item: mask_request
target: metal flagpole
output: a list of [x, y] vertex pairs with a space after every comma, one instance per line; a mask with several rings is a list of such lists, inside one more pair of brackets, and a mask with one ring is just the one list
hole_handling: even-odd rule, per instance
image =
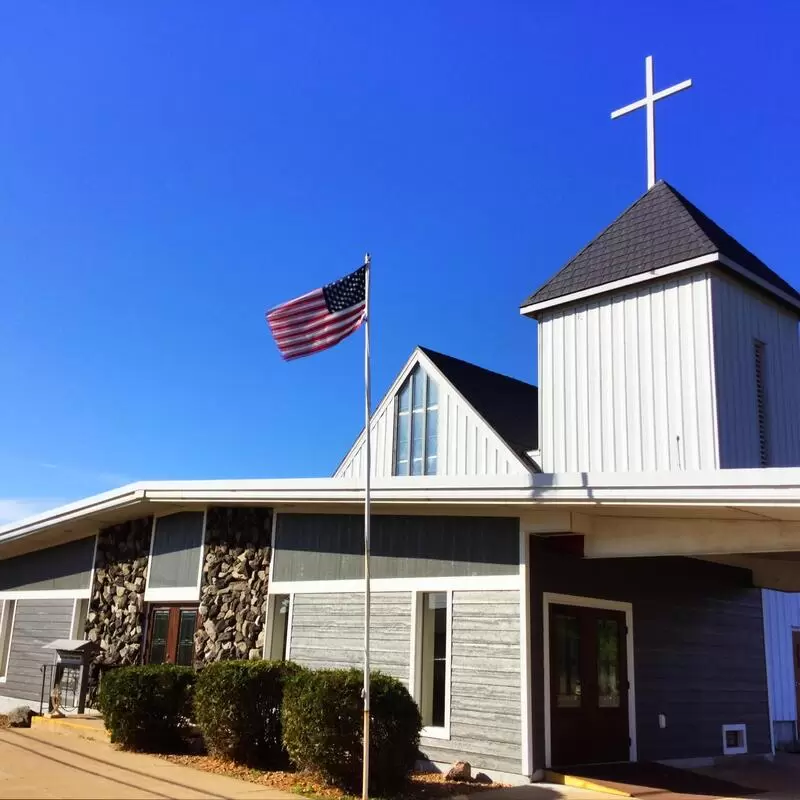
[[363, 744], [362, 799], [368, 800], [369, 788], [370, 699], [370, 516], [371, 447], [370, 442], [371, 392], [369, 323], [370, 319], [370, 294], [371, 256], [367, 252], [364, 263], [366, 267], [365, 282], [365, 340], [364, 363], [365, 391], [365, 487], [364, 514], [364, 633]]

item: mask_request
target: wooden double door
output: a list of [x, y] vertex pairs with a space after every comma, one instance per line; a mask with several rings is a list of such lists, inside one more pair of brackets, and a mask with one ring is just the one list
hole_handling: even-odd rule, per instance
[[627, 632], [625, 614], [619, 611], [568, 605], [549, 605], [549, 645], [551, 762], [554, 767], [570, 765], [628, 761], [630, 757], [627, 657]]
[[194, 635], [199, 623], [198, 606], [189, 604], [155, 605], [149, 609], [146, 657], [147, 663], [157, 664], [164, 663], [192, 666], [194, 659]]

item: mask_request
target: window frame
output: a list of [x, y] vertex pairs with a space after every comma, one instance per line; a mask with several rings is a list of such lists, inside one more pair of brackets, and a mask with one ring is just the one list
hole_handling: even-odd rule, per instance
[[438, 590], [412, 592], [412, 644], [411, 672], [409, 686], [413, 698], [419, 707], [422, 700], [422, 661], [423, 653], [422, 640], [424, 596], [428, 594], [445, 594], [447, 606], [446, 615], [446, 654], [445, 677], [444, 726], [423, 726], [420, 732], [420, 736], [434, 739], [451, 740], [452, 658], [452, 645], [453, 589], [440, 589]]
[[[418, 361], [403, 381], [393, 398], [394, 434], [392, 458], [392, 477], [413, 477], [434, 476], [439, 474], [439, 445], [437, 433], [436, 468], [433, 472], [428, 470], [428, 415], [433, 410], [437, 416], [437, 428], [439, 421], [438, 417], [441, 405], [439, 393], [440, 387], [436, 383], [436, 403], [429, 406], [429, 385], [434, 380]], [[418, 476], [413, 473], [414, 409], [414, 387], [419, 376], [423, 379], [421, 412], [422, 424], [422, 471]], [[408, 434], [406, 472], [400, 472], [398, 458], [399, 452], [399, 435], [401, 415], [408, 415]], [[408, 409], [401, 412], [399, 396], [408, 386]]]
[[17, 600], [5, 598], [0, 600], [0, 683], [5, 683], [7, 679], [12, 645], [17, 606]]
[[160, 604], [181, 603], [192, 603], [199, 602], [205, 554], [208, 514], [208, 507], [206, 506], [203, 511], [199, 560], [196, 584], [192, 586], [170, 587], [160, 588], [150, 587], [150, 577], [157, 526], [158, 520], [185, 511], [197, 511], [197, 509], [182, 508], [153, 516], [144, 593], [144, 602]]

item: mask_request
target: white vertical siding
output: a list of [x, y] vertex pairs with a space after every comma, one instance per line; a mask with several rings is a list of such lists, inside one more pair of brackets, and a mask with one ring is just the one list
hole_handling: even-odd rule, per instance
[[711, 350], [710, 275], [703, 273], [664, 282], [543, 315], [539, 325], [542, 465], [545, 472], [691, 470], [718, 468], [713, 366]]
[[720, 466], [724, 468], [760, 467], [755, 378], [754, 339], [765, 343], [767, 423], [769, 466], [783, 467], [800, 465], [800, 347], [797, 315], [760, 294], [727, 277], [714, 275], [711, 279], [712, 288], [714, 342], [720, 442]]
[[763, 590], [763, 604], [767, 669], [773, 722], [797, 721], [797, 710], [792, 641], [792, 631], [796, 629], [800, 630], [800, 594], [767, 590]]
[[[505, 443], [442, 378], [431, 373], [431, 379], [437, 381], [439, 392], [439, 405], [438, 476], [463, 476], [502, 475], [512, 473], [523, 473], [528, 470]], [[377, 409], [371, 423], [372, 475], [378, 477], [391, 477], [393, 468], [395, 403], [394, 398], [390, 398]], [[336, 471], [335, 477], [363, 477], [364, 463], [363, 443], [358, 444]], [[531, 414], [535, 414], [537, 409], [531, 408]]]

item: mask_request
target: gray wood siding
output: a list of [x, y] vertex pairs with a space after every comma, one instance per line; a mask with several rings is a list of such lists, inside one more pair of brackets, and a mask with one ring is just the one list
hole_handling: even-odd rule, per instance
[[449, 763], [461, 759], [486, 769], [521, 774], [520, 602], [519, 591], [455, 591], [453, 595], [452, 626], [451, 711], [451, 736], [449, 740], [422, 737], [420, 750], [429, 760]]
[[[519, 522], [517, 518], [466, 517], [383, 516], [377, 515], [372, 518], [371, 541], [371, 574], [376, 578], [511, 575], [519, 572]], [[360, 579], [363, 575], [363, 517], [352, 515], [279, 514], [277, 518], [273, 576], [273, 581]]]
[[[334, 594], [295, 594], [294, 599], [290, 645], [290, 659], [311, 668], [336, 668], [359, 667], [363, 666], [364, 608], [363, 595], [356, 593], [338, 593]], [[374, 668], [399, 679], [408, 687], [411, 626], [411, 594], [407, 592], [371, 594], [371, 662]]]
[[53, 652], [42, 649], [44, 645], [58, 638], [69, 638], [74, 604], [73, 599], [44, 599], [40, 600], [20, 600], [16, 602], [16, 612], [11, 642], [6, 682], [0, 685], [0, 694], [38, 702], [41, 694], [42, 678], [41, 665], [53, 662]]
[[[612, 560], [586, 560], [552, 551], [543, 540], [531, 539], [531, 604], [535, 767], [544, 766], [543, 669], [543, 591], [633, 603], [634, 663], [638, 756], [642, 760], [722, 756], [722, 724], [746, 723], [750, 754], [771, 751], [762, 615], [761, 592], [752, 588], [748, 571], [686, 558], [636, 558]], [[658, 714], [666, 714], [667, 728], [659, 729]]]
[[0, 591], [31, 590], [62, 590], [89, 589], [93, 564], [95, 536], [82, 539], [7, 559], [0, 560]]
[[800, 344], [797, 314], [779, 305], [761, 293], [754, 291], [727, 277], [715, 276], [712, 282], [716, 391], [719, 434], [720, 468], [760, 467], [760, 457], [754, 352], [754, 339], [765, 343], [765, 389], [769, 467], [800, 466], [800, 418], [796, 412], [800, 403]]

